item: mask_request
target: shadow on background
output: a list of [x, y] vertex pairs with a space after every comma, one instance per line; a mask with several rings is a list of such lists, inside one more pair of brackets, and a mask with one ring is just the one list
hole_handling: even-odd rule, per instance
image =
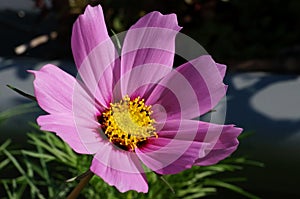
[[[298, 189], [298, 181], [300, 177], [298, 170], [300, 163], [299, 150], [300, 152], [300, 112], [298, 104], [300, 100], [300, 93], [298, 92], [300, 87], [300, 77], [296, 75], [281, 75], [261, 73], [236, 73], [232, 74], [228, 74], [225, 81], [229, 86], [227, 98], [227, 112], [226, 123], [233, 123], [252, 133], [249, 137], [243, 139], [239, 149], [235, 154], [241, 154], [253, 159], [265, 163], [265, 168], [250, 168], [240, 175], [246, 174], [248, 177], [248, 182], [244, 183], [244, 187], [251, 190], [264, 198], [296, 198], [300, 196]], [[273, 118], [272, 114], [277, 114]], [[271, 107], [272, 109], [264, 108]]]

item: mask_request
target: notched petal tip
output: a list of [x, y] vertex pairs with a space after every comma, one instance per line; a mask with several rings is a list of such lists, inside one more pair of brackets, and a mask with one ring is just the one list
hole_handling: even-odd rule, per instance
[[109, 37], [106, 26], [103, 12], [102, 7], [99, 5], [94, 7], [90, 6], [87, 6], [84, 13], [78, 17], [73, 26], [72, 31], [71, 42], [71, 46], [75, 62], [77, 67], [79, 68], [83, 61], [92, 50], [99, 44], [103, 41], [107, 40]]
[[145, 15], [135, 24], [130, 28], [136, 28], [155, 27], [159, 28], [174, 29], [172, 30], [177, 31], [181, 30], [182, 27], [179, 26], [178, 23], [176, 14], [167, 14], [165, 15], [157, 11], [153, 11]]
[[84, 13], [79, 16], [79, 17], [83, 18], [81, 17], [93, 17], [97, 16], [97, 12], [103, 13], [103, 10], [101, 5], [100, 4], [96, 6], [87, 5], [85, 9]]
[[216, 63], [216, 66], [219, 71], [220, 74], [223, 79], [226, 73], [227, 67], [227, 66], [223, 64]]
[[179, 31], [184, 27], [178, 25], [177, 15], [173, 13], [172, 14], [168, 14], [164, 16], [171, 18], [169, 19], [172, 21], [173, 21], [176, 26], [175, 25], [174, 30]]

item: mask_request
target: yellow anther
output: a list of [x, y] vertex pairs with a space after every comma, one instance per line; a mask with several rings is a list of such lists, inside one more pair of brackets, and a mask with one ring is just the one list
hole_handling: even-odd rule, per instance
[[128, 150], [134, 151], [140, 144], [148, 138], [153, 137], [157, 138], [158, 136], [153, 125], [156, 122], [151, 117], [152, 112], [151, 110], [151, 106], [145, 105], [144, 99], [140, 99], [140, 96], [132, 100], [126, 95], [123, 99], [116, 103], [110, 103], [110, 108], [103, 112], [100, 120], [99, 121], [101, 124], [106, 136], [108, 137], [109, 141]]

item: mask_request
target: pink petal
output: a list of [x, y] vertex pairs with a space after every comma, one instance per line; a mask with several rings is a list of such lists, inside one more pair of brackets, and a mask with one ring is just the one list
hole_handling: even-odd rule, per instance
[[158, 138], [151, 138], [147, 140], [146, 144], [141, 147], [136, 149], [136, 153], [145, 165], [157, 173], [162, 174], [173, 174], [178, 173], [182, 171], [191, 167], [199, 156], [199, 152], [202, 148], [206, 148], [206, 144], [194, 140], [198, 133], [197, 129], [199, 124], [195, 121], [191, 122], [187, 121], [176, 121], [176, 123], [169, 124], [169, 122], [166, 123], [163, 128], [158, 134]]
[[[239, 143], [237, 138], [240, 133], [241, 133], [243, 129], [235, 127], [234, 125], [220, 125], [209, 123], [200, 122], [200, 125], [203, 126], [203, 129], [207, 129], [207, 134], [210, 136], [206, 136], [206, 137], [204, 141], [210, 143], [210, 145], [206, 148], [205, 153], [204, 151], [205, 156], [201, 157], [203, 155], [200, 155], [200, 158], [196, 160], [195, 165], [203, 166], [215, 164], [231, 155], [237, 148]], [[203, 139], [199, 137], [198, 137], [197, 139]]]
[[74, 24], [72, 35], [72, 49], [76, 65], [81, 78], [91, 92], [100, 104], [107, 107], [111, 101], [112, 95], [114, 75], [118, 74], [119, 66], [119, 61], [117, 52], [107, 32], [102, 9], [100, 5], [95, 7], [87, 6], [85, 13], [78, 18]]
[[114, 101], [118, 101], [122, 99], [123, 96], [128, 95], [132, 97], [133, 98], [140, 96], [142, 98], [146, 99], [149, 92], [154, 85], [158, 82], [158, 77], [160, 80], [163, 76], [171, 71], [168, 67], [162, 65], [154, 64], [144, 64], [144, 65], [137, 67], [133, 68], [130, 72], [126, 72], [128, 73], [122, 75], [121, 79], [116, 84], [113, 91], [114, 95]]
[[39, 116], [37, 120], [38, 124], [41, 126], [41, 130], [54, 132], [69, 145], [72, 149], [78, 153], [85, 154], [95, 154], [101, 146], [99, 134], [94, 128], [80, 127], [78, 129], [78, 124], [75, 123], [72, 114], [56, 114], [54, 115], [47, 115]]
[[99, 143], [99, 134], [95, 131], [100, 127], [96, 117], [99, 113], [98, 110], [101, 109], [87, 93], [83, 87], [75, 80], [75, 78], [53, 65], [46, 65], [38, 71], [28, 71], [35, 75], [34, 86], [35, 95], [40, 106], [43, 109], [51, 115], [40, 116], [38, 119], [38, 123], [43, 130], [51, 131], [55, 132], [76, 151], [79, 153], [95, 153], [100, 146]]
[[73, 26], [72, 39], [71, 37], [72, 43], [72, 48], [73, 54], [77, 67], [80, 67], [83, 61], [94, 48], [104, 41], [108, 40], [109, 36], [107, 31], [102, 8], [101, 6], [92, 7], [88, 5], [85, 10], [84, 14], [79, 16], [75, 22]]
[[76, 83], [75, 78], [53, 65], [49, 64], [44, 66], [38, 71], [28, 71], [34, 74], [35, 78], [34, 82], [34, 89], [35, 95], [39, 104], [41, 108], [49, 113], [54, 113], [69, 112], [72, 108], [72, 99], [74, 88]]
[[146, 144], [140, 148], [136, 150], [138, 157], [142, 160], [145, 165], [160, 174], [174, 174], [191, 167], [193, 165], [205, 165], [214, 164], [230, 155], [236, 148], [238, 144], [237, 136], [240, 134], [242, 129], [234, 127], [231, 125], [219, 125], [193, 120], [172, 120], [162, 124], [157, 124], [161, 129], [158, 134], [158, 138], [154, 138], [148, 139]]
[[110, 185], [115, 187], [121, 192], [125, 192], [130, 190], [134, 190], [140, 192], [144, 192], [144, 193], [148, 192], [148, 186], [144, 172], [139, 161], [137, 157], [134, 153], [122, 150], [115, 147], [111, 143], [107, 142], [103, 147], [101, 147], [94, 157], [90, 170], [102, 178], [106, 182]]
[[[234, 125], [221, 125], [199, 121], [193, 120], [182, 120], [184, 121], [177, 120], [167, 121], [167, 122], [163, 124], [158, 124], [158, 126], [163, 126], [159, 136], [166, 137], [170, 139], [176, 139], [178, 135], [177, 133], [175, 138], [173, 131], [179, 131], [183, 135], [183, 139], [192, 139], [203, 144], [203, 146], [198, 153], [198, 157], [195, 165], [208, 165], [215, 164], [219, 161], [227, 157], [236, 150], [239, 143], [237, 138], [242, 131], [241, 128], [234, 127]], [[191, 135], [195, 135], [193, 138], [189, 137], [190, 133], [197, 131], [196, 135], [194, 133]]]
[[[127, 94], [131, 95], [134, 90], [143, 85], [147, 85], [147, 83], [155, 83], [171, 71], [173, 63], [175, 48], [175, 39], [176, 35], [181, 28], [177, 25], [176, 14], [164, 15], [158, 12], [152, 12], [141, 18], [135, 25], [133, 25], [127, 32], [122, 49], [121, 70], [121, 74], [132, 73], [126, 78], [120, 80], [122, 88], [121, 87], [122, 96]], [[147, 86], [142, 90], [140, 90], [140, 97], [147, 91]], [[139, 72], [133, 71], [136, 67]]]
[[[237, 138], [242, 131], [242, 129], [238, 128], [233, 125], [221, 125], [199, 121], [193, 120], [182, 120], [184, 121], [177, 120], [167, 121], [167, 122], [163, 124], [158, 124], [159, 126], [163, 126], [161, 131], [160, 136], [166, 137], [170, 139], [176, 139], [178, 135], [177, 133], [175, 138], [173, 131], [179, 131], [183, 135], [183, 139], [193, 139], [197, 142], [201, 143], [206, 147], [202, 147], [198, 154], [198, 157], [196, 161], [196, 165], [207, 165], [214, 164], [223, 159], [229, 156], [237, 147], [239, 143]], [[197, 131], [193, 138], [189, 137], [190, 133]]]
[[182, 65], [162, 79], [151, 94], [147, 100], [147, 104], [159, 104], [164, 107], [164, 108], [168, 114], [168, 118], [180, 118], [191, 119], [204, 114], [213, 109], [224, 95], [225, 95], [227, 87], [223, 83], [223, 81], [224, 67], [222, 69], [221, 65], [217, 65], [209, 55], [203, 55], [187, 63]]

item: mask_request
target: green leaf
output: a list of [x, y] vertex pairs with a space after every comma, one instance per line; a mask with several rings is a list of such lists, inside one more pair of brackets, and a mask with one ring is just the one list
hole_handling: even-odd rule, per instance
[[160, 176], [160, 178], [167, 186], [174, 195], [175, 193], [175, 191], [170, 183], [162, 176]]
[[207, 169], [212, 170], [218, 172], [233, 171], [237, 170], [241, 170], [242, 168], [241, 166], [237, 165], [229, 164], [225, 164], [219, 163], [219, 164], [208, 166]]
[[2, 169], [10, 163], [10, 160], [8, 159], [3, 160], [0, 164], [0, 171]]
[[[44, 178], [48, 186], [47, 185], [48, 190], [48, 194], [51, 199], [54, 195], [54, 191], [52, 187], [50, 178], [46, 164], [46, 162], [44, 158], [40, 158], [40, 162], [42, 167], [43, 175], [44, 173]], [[39, 154], [42, 154], [43, 151], [41, 147], [39, 146], [37, 146], [37, 150]], [[55, 159], [53, 156], [52, 157]], [[46, 155], [45, 153], [44, 155]]]
[[121, 47], [122, 49], [121, 43], [117, 35], [112, 28], [111, 31], [113, 34], [114, 39], [116, 40], [118, 49], [121, 50]]
[[260, 162], [247, 159], [244, 157], [239, 157], [237, 158], [229, 158], [222, 161], [224, 163], [238, 164], [245, 165], [260, 167], [264, 167], [264, 163], [262, 163]]
[[221, 187], [231, 190], [240, 194], [249, 198], [254, 199], [259, 199], [259, 197], [252, 194], [246, 191], [239, 187], [229, 183], [224, 182], [219, 180], [213, 179], [207, 179], [204, 183], [205, 185]]
[[[37, 152], [34, 152], [26, 150], [21, 150], [21, 153], [25, 155], [31, 156], [32, 157], [37, 158], [43, 160], [41, 159], [45, 159], [49, 161], [53, 160], [56, 158], [52, 155], [50, 155]], [[37, 147], [39, 147], [38, 145]]]
[[39, 146], [49, 152], [54, 156], [60, 160], [62, 162], [70, 164], [74, 163], [72, 159], [70, 159], [70, 156], [69, 156], [60, 150], [54, 147], [51, 147], [37, 137], [32, 134], [28, 134], [31, 140], [28, 142], [34, 144], [34, 145]]
[[5, 148], [3, 151], [4, 153], [11, 161], [17, 169], [25, 178], [28, 184], [31, 188], [31, 193], [34, 194], [36, 193], [38, 197], [38, 198], [43, 199], [45, 199], [45, 197], [41, 194], [39, 190], [33, 183], [29, 178], [26, 173], [23, 169], [22, 167], [16, 159], [12, 156], [10, 152], [8, 152]]
[[7, 87], [11, 89], [21, 95], [31, 100], [36, 101], [37, 101], [35, 97], [20, 90], [10, 85], [7, 85]]
[[8, 186], [7, 182], [2, 182], [2, 183], [4, 186], [6, 193], [10, 199], [16, 198], [14, 197], [13, 196], [13, 195]]
[[7, 110], [1, 112], [0, 115], [0, 124], [11, 117], [24, 114], [27, 113], [37, 112], [39, 110], [36, 105], [36, 103], [26, 103], [28, 104], [24, 104], [16, 106]]
[[5, 149], [11, 144], [11, 140], [9, 139], [5, 141], [0, 147], [0, 152]]
[[197, 187], [189, 188], [178, 191], [177, 195], [178, 197], [189, 198], [197, 198], [207, 196], [209, 194], [216, 193], [216, 188], [210, 187], [203, 187], [199, 186]]

